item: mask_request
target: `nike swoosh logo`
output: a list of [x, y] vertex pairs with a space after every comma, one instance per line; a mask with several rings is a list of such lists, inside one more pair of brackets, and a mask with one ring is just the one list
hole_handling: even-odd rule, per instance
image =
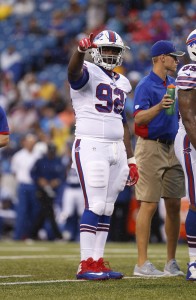
[[191, 274], [190, 278], [196, 278], [196, 270], [194, 266], [191, 266], [189, 269], [189, 270]]
[[99, 275], [97, 276], [101, 275], [100, 276], [104, 274], [103, 272], [98, 272], [98, 273], [96, 272], [92, 273], [94, 272], [90, 273], [90, 272], [87, 274], [94, 275]]
[[190, 76], [190, 73], [185, 73], [185, 75]]

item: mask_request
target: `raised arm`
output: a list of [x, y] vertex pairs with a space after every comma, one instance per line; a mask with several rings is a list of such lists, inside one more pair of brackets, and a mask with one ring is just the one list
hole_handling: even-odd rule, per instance
[[68, 67], [68, 80], [71, 81], [77, 81], [82, 75], [82, 69], [84, 61], [85, 54], [88, 49], [94, 48], [98, 47], [93, 43], [93, 34], [92, 32], [88, 38], [84, 38], [79, 41], [79, 44], [77, 49], [72, 56], [69, 62]]

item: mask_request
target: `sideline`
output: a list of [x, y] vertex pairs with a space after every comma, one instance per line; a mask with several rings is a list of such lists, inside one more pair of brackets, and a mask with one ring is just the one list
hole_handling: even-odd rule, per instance
[[[90, 280], [82, 280], [72, 279], [74, 280], [70, 279], [66, 279], [68, 280], [54, 280], [40, 281], [36, 281], [20, 282], [13, 282], [7, 283], [9, 282], [4, 283], [0, 283], [0, 285], [20, 285], [37, 284], [42, 284], [53, 283], [70, 282], [79, 282], [77, 283], [83, 282], [87, 282]], [[158, 279], [157, 277], [151, 278], [153, 277], [148, 278], [150, 277], [139, 277], [133, 276], [131, 277], [125, 277], [121, 280], [134, 279]], [[166, 278], [168, 278], [167, 276]]]
[[28, 277], [32, 277], [32, 275], [3, 275], [5, 276], [0, 276], [0, 278], [21, 278]]

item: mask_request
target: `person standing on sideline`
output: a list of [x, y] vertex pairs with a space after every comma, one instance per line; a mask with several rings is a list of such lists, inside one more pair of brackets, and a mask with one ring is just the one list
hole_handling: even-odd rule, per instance
[[[131, 146], [129, 129], [126, 120], [124, 109], [125, 102], [127, 94], [131, 91], [131, 86], [128, 79], [122, 75], [113, 71], [114, 67], [121, 65], [126, 47], [121, 38], [116, 32], [104, 30], [93, 39], [93, 34], [79, 41], [79, 46], [71, 58], [68, 67], [68, 78], [71, 88], [71, 97], [76, 116], [76, 122], [75, 139], [72, 150], [72, 155], [73, 165], [78, 174], [84, 197], [85, 207], [80, 224], [80, 246], [81, 260], [76, 277], [78, 279], [99, 280], [110, 279], [119, 279], [123, 277], [122, 273], [112, 271], [109, 266], [103, 259], [105, 246], [110, 226], [110, 219], [114, 209], [114, 204], [120, 191], [124, 189], [129, 174], [131, 186], [136, 183], [138, 179], [138, 175], [136, 163]], [[94, 63], [84, 61], [85, 53], [90, 48], [92, 58]]]
[[15, 178], [17, 185], [17, 197], [16, 216], [16, 220], [14, 230], [14, 234], [13, 238], [16, 240], [25, 240], [30, 238], [32, 227], [37, 217], [37, 214], [39, 210], [39, 206], [36, 204], [35, 191], [35, 186], [31, 178], [30, 173], [32, 167], [35, 162], [38, 158], [39, 154], [33, 150], [37, 141], [37, 137], [32, 133], [28, 133], [26, 136], [21, 139], [21, 148], [12, 156], [11, 163], [11, 171]]
[[57, 198], [60, 192], [60, 189], [65, 179], [65, 174], [64, 167], [61, 157], [57, 155], [57, 150], [56, 145], [52, 143], [48, 143], [47, 148], [46, 154], [36, 161], [31, 170], [31, 175], [32, 179], [35, 184], [36, 188], [36, 197], [40, 205], [40, 210], [36, 220], [32, 229], [31, 239], [38, 239], [38, 234], [39, 230], [43, 228], [46, 221], [50, 222], [54, 237], [54, 239], [60, 240], [62, 239], [62, 235], [57, 223], [55, 214], [54, 205]]
[[[178, 111], [177, 104], [173, 115], [168, 115], [167, 111], [174, 102], [166, 92], [168, 85], [175, 83], [175, 79], [167, 74], [170, 72], [175, 72], [179, 62], [178, 57], [183, 56], [184, 52], [176, 50], [174, 46], [170, 41], [165, 40], [161, 40], [152, 45], [151, 52], [153, 67], [151, 72], [139, 82], [136, 88], [134, 98], [134, 109], [135, 133], [139, 136], [136, 143], [135, 152], [135, 157], [138, 165], [139, 179], [136, 188], [136, 199], [140, 202], [140, 206], [136, 221], [136, 239], [138, 251], [138, 260], [133, 274], [137, 276], [174, 276], [185, 275], [180, 270], [175, 258], [177, 243], [179, 235], [180, 223], [180, 200], [184, 195], [184, 177], [182, 168], [174, 153], [174, 141], [178, 128]], [[148, 260], [147, 252], [152, 218], [156, 210], [161, 197], [165, 199], [166, 215], [165, 228], [167, 239], [167, 262], [163, 272], [156, 269], [154, 265]]]
[[185, 227], [189, 252], [190, 261], [188, 267], [186, 278], [188, 280], [192, 280], [196, 281], [196, 29], [189, 34], [186, 42], [188, 53], [192, 62], [182, 67], [178, 73], [176, 81], [177, 91], [177, 95], [179, 103], [180, 118], [179, 129], [175, 139], [174, 147], [176, 155], [182, 166], [184, 171], [186, 190], [186, 196], [190, 201], [190, 205], [185, 223]]

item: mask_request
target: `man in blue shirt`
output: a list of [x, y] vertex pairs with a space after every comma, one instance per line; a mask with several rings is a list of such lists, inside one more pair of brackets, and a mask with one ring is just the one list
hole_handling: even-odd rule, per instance
[[32, 238], [37, 240], [37, 235], [39, 230], [44, 226], [45, 221], [49, 221], [51, 225], [54, 235], [56, 239], [62, 239], [62, 235], [59, 228], [55, 218], [55, 214], [53, 206], [59, 192], [61, 186], [64, 182], [65, 178], [65, 174], [64, 167], [62, 163], [61, 158], [57, 156], [56, 151], [56, 146], [50, 142], [48, 145], [48, 150], [46, 155], [36, 161], [31, 171], [31, 175], [36, 185], [37, 189], [37, 198], [41, 206], [39, 214], [32, 230]]
[[[183, 56], [184, 52], [176, 50], [173, 44], [170, 41], [162, 40], [155, 43], [151, 48], [151, 52], [153, 67], [152, 71], [138, 83], [135, 91], [134, 100], [135, 133], [138, 137], [135, 149], [135, 155], [139, 171], [140, 177], [136, 186], [136, 198], [141, 203], [136, 222], [136, 236], [138, 251], [138, 262], [134, 269], [134, 275], [139, 276], [175, 276], [184, 275], [177, 264], [175, 257], [180, 225], [180, 199], [185, 195], [184, 188], [184, 178], [182, 169], [174, 153], [174, 141], [178, 128], [178, 110], [176, 105], [174, 115], [168, 115], [167, 111], [174, 102], [167, 93], [167, 86], [175, 83], [175, 79], [167, 74], [170, 72], [176, 72], [179, 61], [178, 57]], [[167, 262], [163, 272], [157, 270], [153, 264], [148, 260], [147, 253], [152, 218], [156, 210], [161, 196], [165, 200], [166, 214], [165, 229], [167, 237]]]

